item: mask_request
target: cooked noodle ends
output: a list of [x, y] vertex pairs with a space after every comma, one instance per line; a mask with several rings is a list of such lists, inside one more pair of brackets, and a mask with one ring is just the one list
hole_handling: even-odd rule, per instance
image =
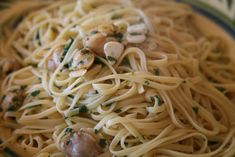
[[16, 154], [23, 157], [56, 157], [60, 156], [77, 157], [141, 157], [194, 157], [230, 157], [235, 154], [235, 63], [225, 40], [215, 33], [203, 33], [194, 20], [196, 13], [187, 5], [170, 0], [97, 0], [57, 1], [38, 1], [20, 1], [11, 7], [2, 11], [0, 19], [1, 32], [0, 45], [0, 80], [1, 84], [0, 101], [1, 106], [0, 117], [0, 150], [10, 149]]

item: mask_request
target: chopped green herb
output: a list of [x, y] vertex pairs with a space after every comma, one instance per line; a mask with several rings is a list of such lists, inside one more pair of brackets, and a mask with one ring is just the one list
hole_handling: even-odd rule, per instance
[[73, 129], [68, 127], [68, 128], [65, 129], [65, 134], [68, 134], [73, 132]]
[[14, 96], [12, 100], [14, 103], [18, 102], [19, 101], [19, 97], [18, 96]]
[[122, 18], [122, 15], [118, 14], [114, 14], [111, 16], [111, 20], [114, 20]]
[[65, 115], [63, 115], [63, 117], [65, 120], [69, 118], [70, 117], [68, 117]]
[[121, 32], [114, 32], [112, 36], [115, 37], [120, 43], [122, 41], [123, 35]]
[[40, 32], [38, 31], [37, 30], [36, 39], [38, 42], [39, 46], [43, 45], [41, 43], [40, 36]]
[[75, 88], [82, 84], [84, 82], [80, 82], [74, 86]]
[[67, 140], [65, 144], [68, 146], [68, 145], [72, 144], [72, 141], [71, 140]]
[[72, 62], [70, 62], [66, 64], [65, 63], [64, 68], [68, 69], [72, 66]]
[[38, 78], [39, 82], [42, 82], [42, 79], [40, 78]]
[[66, 55], [74, 40], [73, 38], [70, 38], [69, 42], [64, 46], [63, 53], [60, 61], [62, 62], [64, 59], [64, 58]]
[[6, 110], [11, 112], [12, 111], [16, 111], [16, 107], [14, 106], [12, 106], [10, 107]]
[[159, 69], [154, 69], [154, 75], [159, 76], [160, 72]]
[[144, 84], [148, 86], [150, 84], [148, 80], [145, 80]]
[[1, 100], [2, 100], [3, 102], [6, 97], [6, 95], [3, 95]]
[[81, 53], [84, 54], [89, 54], [90, 52], [91, 51], [87, 48], [85, 48], [81, 50]]
[[143, 34], [136, 32], [134, 32], [132, 33], [129, 34], [133, 36], [137, 35], [141, 35]]
[[219, 143], [218, 141], [208, 140], [208, 145], [215, 145]]
[[98, 33], [100, 31], [96, 30], [94, 30], [90, 32], [90, 35], [93, 35]]
[[108, 107], [112, 106], [112, 103], [108, 103], [110, 104], [107, 104], [104, 106]]
[[124, 58], [123, 60], [123, 64], [126, 65], [130, 65], [130, 62], [128, 58]]
[[22, 90], [25, 90], [27, 87], [27, 85], [23, 85], [19, 88]]
[[43, 105], [39, 104], [38, 105], [34, 105], [26, 107], [25, 109], [29, 109], [37, 107], [41, 107]]
[[152, 102], [153, 101], [156, 100], [153, 98], [156, 98], [157, 99], [159, 103], [158, 102], [158, 106], [161, 106], [163, 104], [163, 100], [159, 97], [161, 96], [155, 95], [157, 96], [151, 97]]
[[118, 109], [113, 112], [118, 113], [122, 112], [122, 110], [120, 109]]
[[104, 64], [99, 58], [95, 57], [94, 64], [102, 64], [103, 65]]
[[70, 133], [74, 130], [71, 128], [66, 128], [65, 131], [65, 133]]
[[19, 136], [17, 139], [18, 142], [22, 140], [23, 138], [23, 136]]
[[75, 97], [72, 95], [68, 95], [68, 97], [73, 98]]
[[186, 80], [183, 80], [182, 83], [186, 83]]
[[220, 92], [224, 92], [225, 90], [225, 88], [223, 87], [216, 87]]
[[107, 56], [107, 59], [111, 62], [116, 62], [117, 61], [114, 57], [110, 56]]
[[195, 106], [191, 108], [193, 109], [193, 111], [197, 114], [199, 110], [200, 109], [196, 106]]
[[82, 59], [78, 64], [84, 64], [85, 63]]
[[13, 72], [13, 71], [14, 70], [10, 69], [5, 73], [8, 75]]
[[99, 144], [103, 149], [106, 145], [106, 140], [102, 138], [99, 140]]
[[40, 90], [35, 90], [37, 91], [33, 91], [31, 94], [31, 96], [35, 97], [40, 94]]
[[79, 108], [79, 112], [81, 113], [85, 113], [88, 112], [88, 109], [86, 105], [81, 105]]
[[94, 112], [91, 114], [99, 115], [99, 113], [98, 112]]
[[28, 64], [35, 68], [37, 67], [37, 64], [31, 63], [32, 64]]
[[97, 134], [98, 132], [98, 130], [96, 129], [94, 129], [94, 133]]

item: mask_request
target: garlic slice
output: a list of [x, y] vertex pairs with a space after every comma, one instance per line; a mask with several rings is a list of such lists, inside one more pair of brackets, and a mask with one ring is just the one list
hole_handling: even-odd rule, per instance
[[95, 58], [94, 54], [89, 48], [85, 48], [85, 49], [80, 50], [76, 52], [73, 58], [72, 67], [74, 69], [86, 69], [90, 68], [93, 63]]
[[127, 36], [127, 41], [130, 43], [138, 44], [144, 42], [146, 40], [146, 36], [142, 34], [133, 35], [129, 34]]
[[124, 50], [124, 45], [118, 42], [114, 41], [111, 41], [107, 43], [104, 46], [104, 51], [105, 55], [109, 62], [109, 63], [113, 64], [117, 63], [116, 62], [122, 54]]
[[127, 30], [128, 33], [133, 33], [146, 34], [147, 32], [147, 28], [145, 24], [143, 23], [138, 24], [130, 25]]

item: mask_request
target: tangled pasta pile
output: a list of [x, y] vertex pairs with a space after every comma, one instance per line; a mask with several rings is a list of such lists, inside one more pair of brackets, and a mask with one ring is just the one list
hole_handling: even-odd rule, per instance
[[[14, 153], [25, 157], [32, 156], [45, 157], [49, 156], [94, 157], [122, 156], [135, 157], [139, 156], [148, 157], [155, 156], [194, 157], [203, 157], [218, 156], [229, 157], [235, 154], [235, 75], [234, 62], [225, 41], [217, 35], [203, 34], [193, 21], [195, 14], [189, 6], [170, 0], [132, 0], [79, 0], [77, 1], [19, 2], [16, 6], [11, 8], [11, 15], [3, 20], [1, 29], [0, 50], [1, 95], [0, 129], [1, 149], [10, 148]], [[18, 8], [24, 6], [26, 10]]]

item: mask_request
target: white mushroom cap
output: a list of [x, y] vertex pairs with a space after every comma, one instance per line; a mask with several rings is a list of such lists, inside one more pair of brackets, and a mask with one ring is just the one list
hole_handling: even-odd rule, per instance
[[146, 36], [142, 34], [134, 35], [128, 34], [127, 36], [127, 40], [129, 43], [133, 43], [138, 44], [144, 42], [146, 40]]
[[128, 33], [135, 33], [146, 34], [147, 32], [147, 28], [145, 24], [143, 23], [138, 24], [130, 25], [127, 30]]
[[115, 62], [116, 59], [117, 61], [123, 52], [124, 50], [124, 45], [118, 42], [114, 41], [109, 41], [111, 42], [107, 42], [104, 46], [104, 52], [106, 57], [111, 64], [114, 64]]

